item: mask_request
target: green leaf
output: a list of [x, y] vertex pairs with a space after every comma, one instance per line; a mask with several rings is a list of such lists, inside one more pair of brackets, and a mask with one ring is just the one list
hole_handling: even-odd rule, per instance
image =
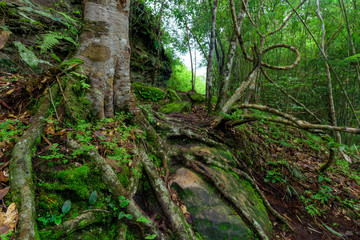
[[71, 201], [70, 200], [66, 200], [62, 207], [62, 213], [65, 214], [70, 211], [71, 207]]
[[150, 223], [152, 222], [147, 219], [148, 218], [143, 217], [139, 217], [137, 220], [137, 222], [143, 222]]
[[151, 235], [149, 234], [144, 238], [147, 239], [155, 239], [157, 235], [155, 234]]
[[340, 238], [344, 239], [344, 236], [340, 233], [335, 231], [335, 230], [323, 223], [324, 227], [328, 230], [335, 235], [340, 237]]
[[60, 216], [56, 216], [54, 220], [54, 222], [56, 225], [60, 225], [62, 220], [61, 221], [61, 217]]
[[18, 49], [18, 51], [23, 61], [31, 67], [34, 68], [36, 68], [39, 63], [39, 60], [33, 51], [29, 50], [26, 46], [21, 43], [17, 41], [15, 41], [14, 44]]
[[133, 220], [133, 216], [130, 214], [125, 214], [124, 212], [120, 212], [118, 216], [118, 219], [120, 219], [124, 217], [125, 217], [131, 220], [132, 218]]
[[89, 199], [89, 203], [90, 205], [94, 205], [96, 203], [97, 199], [97, 192], [95, 191], [93, 191], [90, 196]]
[[125, 208], [129, 203], [131, 201], [128, 200], [124, 200], [120, 202], [120, 206], [121, 208]]

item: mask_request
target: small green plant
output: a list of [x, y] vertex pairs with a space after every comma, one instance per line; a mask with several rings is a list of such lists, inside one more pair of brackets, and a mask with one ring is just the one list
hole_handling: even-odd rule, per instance
[[[315, 193], [317, 194], [311, 195], [311, 197], [312, 199], [317, 200], [321, 202], [321, 204], [324, 204], [330, 200], [328, 199], [331, 199], [335, 197], [331, 194], [332, 192], [332, 188], [326, 185], [321, 185], [319, 192]], [[305, 193], [307, 192], [306, 190]]]
[[62, 221], [62, 218], [70, 211], [71, 207], [71, 202], [70, 200], [66, 200], [63, 205], [62, 208], [62, 213], [60, 214], [53, 214], [49, 212], [47, 212], [45, 217], [40, 217], [36, 219], [43, 224], [44, 226], [48, 226], [46, 225], [53, 223], [57, 225], [60, 225]]
[[0, 123], [0, 142], [3, 142], [8, 143], [12, 141], [17, 141], [18, 137], [19, 134], [20, 136], [27, 127], [21, 122], [17, 120], [7, 120], [5, 121]]
[[47, 155], [39, 156], [39, 158], [42, 158], [47, 160], [54, 159], [60, 159], [66, 156], [58, 151], [61, 150], [57, 147], [60, 146], [56, 143], [55, 143], [49, 147], [49, 149], [51, 152], [51, 153]]
[[14, 232], [15, 231], [11, 230], [7, 233], [5, 233], [0, 236], [0, 239], [3, 240], [9, 240], [12, 235]]
[[324, 211], [324, 210], [321, 209], [317, 207], [315, 203], [313, 203], [312, 199], [306, 198], [305, 196], [301, 195], [301, 199], [305, 205], [305, 208], [309, 214], [313, 217], [318, 216], [320, 217]]
[[282, 173], [280, 173], [275, 170], [267, 170], [267, 174], [264, 180], [264, 182], [268, 182], [271, 181], [273, 183], [277, 182], [284, 183], [286, 182], [286, 179], [283, 179], [282, 175], [280, 174]]

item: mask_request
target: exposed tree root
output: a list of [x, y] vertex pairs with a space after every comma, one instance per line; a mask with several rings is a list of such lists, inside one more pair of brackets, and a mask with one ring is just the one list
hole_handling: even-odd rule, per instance
[[[137, 191], [139, 185], [140, 179], [141, 173], [142, 175], [143, 166], [141, 161], [137, 160], [133, 168], [133, 175], [130, 179], [129, 184], [126, 189], [126, 190], [128, 194], [129, 198], [133, 198]], [[136, 151], [132, 151], [137, 155], [138, 155]], [[135, 156], [138, 157], [140, 156]]]
[[196, 160], [190, 155], [184, 154], [183, 157], [185, 166], [192, 169], [206, 178], [223, 196], [234, 208], [236, 211], [247, 224], [249, 224], [250, 228], [254, 230], [260, 239], [264, 240], [268, 240], [267, 236], [260, 225], [247, 211], [243, 210], [241, 206], [238, 202], [237, 199], [232, 196], [230, 192], [228, 192], [222, 183], [216, 179], [216, 178], [208, 169], [205, 165], [200, 162]]
[[[37, 112], [33, 119], [32, 123], [26, 132], [22, 136], [14, 147], [12, 153], [12, 157], [10, 163], [10, 186], [12, 190], [12, 195], [13, 199], [19, 208], [19, 219], [17, 231], [18, 235], [18, 239], [27, 240], [39, 239], [38, 232], [35, 219], [36, 219], [36, 215], [34, 193], [34, 185], [32, 176], [32, 158], [35, 152], [36, 145], [40, 138], [44, 128], [45, 121], [49, 114], [49, 109], [51, 105], [50, 91], [43, 99]], [[57, 85], [53, 85], [51, 92], [55, 98], [59, 94], [59, 89]]]
[[262, 111], [268, 112], [282, 117], [296, 124], [299, 128], [306, 129], [314, 129], [321, 130], [336, 131], [345, 132], [349, 133], [360, 134], [360, 129], [356, 128], [346, 127], [340, 127], [328, 125], [312, 124], [302, 120], [300, 120], [293, 116], [269, 107], [261, 105], [249, 104], [242, 104], [244, 105], [239, 105], [235, 108], [241, 109], [248, 108], [256, 109]]
[[[129, 200], [129, 204], [127, 205], [126, 210], [128, 213], [133, 215], [135, 219], [142, 217], [146, 218], [149, 222], [138, 222], [145, 231], [150, 234], [156, 234], [159, 239], [165, 239], [164, 235], [158, 230], [153, 222], [149, 218], [141, 209], [135, 202], [132, 198], [129, 198], [129, 196], [125, 189], [120, 182], [118, 178], [113, 170], [103, 158], [94, 150], [91, 150], [84, 153], [85, 156], [91, 161], [95, 163], [95, 164], [100, 170], [104, 182], [107, 186], [115, 198], [119, 199], [120, 196], [124, 196]], [[83, 147], [73, 140], [70, 140], [68, 143], [71, 148], [75, 149], [80, 149]]]
[[191, 140], [195, 140], [199, 142], [203, 143], [211, 147], [215, 147], [223, 149], [227, 149], [225, 145], [213, 140], [206, 135], [201, 135], [194, 132], [189, 129], [177, 127], [173, 126], [175, 127], [172, 127], [172, 132], [168, 134], [167, 134], [166, 138], [171, 139], [169, 138], [178, 137], [185, 137]]
[[47, 236], [51, 236], [52, 239], [58, 239], [64, 236], [67, 236], [75, 231], [83, 229], [93, 224], [108, 221], [106, 220], [110, 219], [111, 214], [107, 211], [106, 211], [99, 209], [93, 209], [95, 210], [88, 211], [76, 217], [57, 226], [43, 230], [43, 233]]
[[191, 227], [186, 221], [185, 216], [182, 212], [180, 208], [172, 201], [170, 194], [165, 184], [158, 174], [155, 166], [144, 151], [143, 149], [139, 149], [139, 153], [146, 172], [150, 180], [150, 182], [156, 194], [158, 200], [167, 218], [170, 222], [171, 227], [177, 239], [184, 239], [182, 240], [191, 239], [196, 239]]

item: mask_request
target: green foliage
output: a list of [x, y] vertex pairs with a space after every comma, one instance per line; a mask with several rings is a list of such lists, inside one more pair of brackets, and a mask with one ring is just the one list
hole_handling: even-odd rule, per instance
[[287, 180], [282, 178], [282, 174], [278, 172], [275, 170], [268, 170], [267, 173], [266, 178], [265, 176], [264, 182], [268, 182], [271, 181], [273, 183], [278, 182], [283, 183], [287, 182], [285, 181]]
[[133, 83], [132, 85], [133, 91], [137, 98], [145, 101], [149, 101], [156, 102], [161, 100], [165, 98], [166, 93], [165, 91], [159, 88], [148, 86], [144, 84], [140, 83]]
[[40, 47], [40, 54], [46, 53], [46, 52], [50, 50], [56, 45], [60, 43], [59, 40], [65, 40], [77, 46], [77, 43], [68, 35], [62, 32], [58, 32], [50, 31], [45, 34], [42, 35], [43, 41]]
[[42, 63], [50, 64], [49, 62], [38, 59], [34, 52], [21, 43], [15, 40], [14, 45], [17, 47], [22, 60], [32, 68], [36, 69], [35, 68], [39, 65], [37, 64]]
[[[177, 91], [187, 91], [191, 90], [192, 85], [191, 80], [191, 71], [187, 69], [185, 65], [181, 64], [177, 64], [172, 67], [173, 68], [173, 72], [170, 79], [168, 83], [168, 87]], [[195, 89], [198, 93], [205, 94], [205, 78], [202, 76], [197, 76], [195, 82]]]
[[10, 120], [6, 120], [0, 123], [0, 142], [3, 142], [8, 143], [13, 141], [17, 141], [19, 135], [22, 135], [23, 131], [28, 128], [23, 123], [17, 120], [12, 120], [8, 119]]
[[54, 214], [50, 212], [47, 212], [45, 217], [39, 217], [36, 219], [44, 225], [42, 226], [46, 226], [49, 224], [53, 223], [57, 225], [60, 225], [62, 221], [62, 218], [70, 211], [71, 207], [71, 202], [70, 200], [66, 200], [62, 207], [62, 213], [60, 214]]
[[155, 234], [151, 235], [149, 234], [144, 238], [147, 239], [155, 239], [157, 235]]
[[[7, 233], [5, 233], [0, 236], [0, 239], [3, 240], [8, 240], [12, 239], [12, 236], [14, 232], [14, 230], [11, 230]], [[1, 5], [1, 1], [0, 3]]]

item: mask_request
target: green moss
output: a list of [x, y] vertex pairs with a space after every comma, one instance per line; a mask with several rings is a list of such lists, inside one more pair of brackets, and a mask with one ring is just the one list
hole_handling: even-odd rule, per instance
[[217, 227], [219, 227], [219, 229], [224, 230], [230, 230], [231, 226], [231, 224], [229, 223], [223, 223], [225, 224], [221, 224]]
[[178, 112], [190, 112], [191, 110], [191, 103], [189, 102], [183, 101], [185, 102], [176, 102], [168, 104], [159, 109], [158, 111], [166, 114]]
[[88, 196], [90, 191], [89, 186], [89, 179], [93, 178], [90, 175], [90, 170], [88, 166], [87, 165], [83, 165], [83, 166], [77, 168], [71, 169], [64, 171], [62, 171], [57, 174], [57, 178], [67, 185], [70, 189], [76, 191], [81, 198], [86, 199]]
[[155, 102], [164, 99], [166, 92], [163, 90], [159, 88], [148, 86], [147, 86], [143, 84], [136, 83], [132, 83], [132, 88], [134, 93], [138, 100], [149, 101]]
[[177, 102], [181, 101], [181, 99], [178, 94], [177, 94], [175, 90], [171, 89], [169, 89], [167, 90], [168, 96], [169, 97], [171, 102]]
[[196, 93], [190, 92], [192, 93], [188, 93], [188, 97], [192, 100], [191, 101], [197, 104], [205, 103], [206, 98], [205, 95], [199, 94], [200, 93]]
[[120, 164], [120, 166], [122, 170], [118, 175], [117, 174], [119, 180], [124, 187], [127, 187], [129, 183], [129, 179], [130, 173], [129, 167], [125, 164]]

